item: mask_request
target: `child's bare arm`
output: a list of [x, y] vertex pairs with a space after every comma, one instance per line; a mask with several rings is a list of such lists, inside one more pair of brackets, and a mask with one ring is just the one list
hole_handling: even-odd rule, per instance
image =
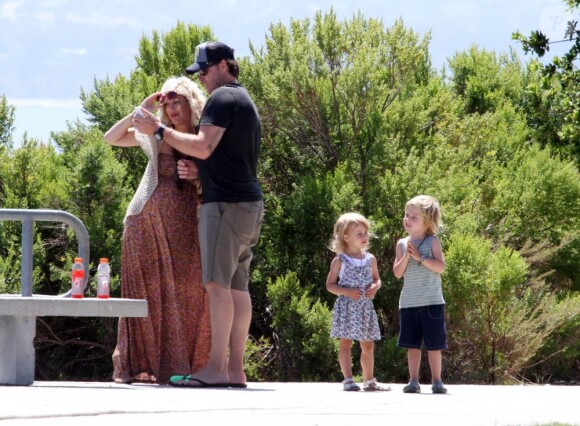
[[431, 249], [433, 257], [431, 258], [425, 258], [422, 263], [426, 267], [432, 271], [439, 274], [443, 272], [445, 268], [445, 262], [443, 253], [441, 245], [439, 238], [435, 236], [432, 241]]
[[326, 286], [328, 291], [338, 296], [345, 296], [350, 298], [354, 300], [358, 300], [361, 296], [361, 289], [356, 288], [352, 288], [342, 287], [338, 285], [338, 277], [342, 265], [342, 261], [336, 256], [332, 261], [329, 273], [327, 277]]
[[373, 255], [372, 260], [372, 272], [373, 282], [370, 286], [366, 291], [366, 295], [370, 298], [372, 299], [380, 288], [382, 284], [378, 270], [377, 262], [375, 257]]
[[407, 250], [403, 253], [402, 243], [403, 245], [404, 243], [403, 239], [397, 243], [396, 250], [396, 258], [393, 267], [393, 272], [396, 278], [401, 278], [404, 276], [408, 263], [410, 257], [409, 250]]

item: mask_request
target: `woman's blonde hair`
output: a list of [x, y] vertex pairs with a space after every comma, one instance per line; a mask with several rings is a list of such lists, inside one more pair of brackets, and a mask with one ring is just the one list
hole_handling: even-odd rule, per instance
[[406, 203], [405, 212], [409, 206], [415, 206], [420, 210], [423, 220], [426, 226], [426, 233], [429, 235], [435, 235], [442, 225], [441, 216], [441, 211], [439, 203], [437, 199], [428, 195], [417, 195]]
[[[182, 76], [183, 77], [171, 77], [164, 83], [160, 91], [163, 94], [173, 91], [180, 95], [184, 96], [188, 101], [192, 114], [192, 127], [194, 129], [201, 117], [202, 111], [206, 101], [206, 98], [196, 83], [190, 79]], [[171, 122], [166, 112], [166, 108], [164, 105], [160, 110], [160, 117], [162, 122], [166, 125], [171, 125]]]
[[344, 240], [344, 235], [348, 233], [354, 225], [364, 225], [368, 233], [370, 230], [370, 222], [365, 217], [358, 213], [354, 212], [350, 212], [341, 215], [336, 222], [334, 226], [333, 235], [329, 245], [330, 250], [337, 254], [344, 253], [348, 247]]

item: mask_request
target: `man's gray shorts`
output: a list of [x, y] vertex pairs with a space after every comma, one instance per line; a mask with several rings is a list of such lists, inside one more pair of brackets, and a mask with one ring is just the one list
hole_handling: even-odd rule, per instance
[[248, 291], [250, 265], [253, 255], [251, 248], [257, 243], [264, 214], [264, 206], [263, 201], [233, 203], [215, 202], [202, 204], [200, 210], [199, 233], [202, 267], [202, 280], [204, 284], [213, 281], [229, 289]]

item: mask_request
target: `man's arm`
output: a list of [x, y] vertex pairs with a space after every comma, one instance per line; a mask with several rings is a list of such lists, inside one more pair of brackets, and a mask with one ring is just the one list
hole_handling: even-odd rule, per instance
[[224, 128], [212, 125], [202, 125], [198, 134], [196, 135], [180, 132], [170, 128], [165, 128], [163, 135], [164, 141], [177, 150], [185, 154], [201, 159], [205, 159], [211, 156], [213, 152], [217, 147], [226, 129]]
[[[205, 159], [209, 157], [217, 147], [226, 129], [221, 127], [206, 124], [201, 126], [198, 134], [184, 133], [168, 127], [163, 131], [163, 138], [165, 142], [182, 153], [201, 159]], [[152, 114], [147, 111], [143, 111], [145, 117], [133, 117], [133, 126], [142, 133], [148, 134], [152, 134], [161, 126], [161, 122], [158, 117]]]

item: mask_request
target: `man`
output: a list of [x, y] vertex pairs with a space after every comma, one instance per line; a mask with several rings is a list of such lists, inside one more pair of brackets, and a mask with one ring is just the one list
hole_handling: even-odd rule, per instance
[[[203, 203], [200, 209], [199, 228], [203, 282], [209, 296], [212, 345], [209, 362], [205, 368], [187, 376], [173, 376], [170, 382], [177, 386], [206, 387], [247, 387], [243, 359], [252, 313], [251, 301], [248, 289], [250, 263], [253, 255], [251, 248], [258, 241], [263, 215], [263, 195], [257, 179], [257, 162], [260, 148], [261, 130], [260, 118], [256, 107], [246, 89], [237, 82], [239, 67], [231, 47], [219, 42], [206, 42], [197, 46], [194, 63], [185, 70], [190, 74], [198, 74], [201, 83], [210, 95], [203, 111], [197, 135], [182, 133], [162, 125], [158, 118], [151, 114], [134, 118], [135, 128], [144, 133], [151, 134], [183, 153], [197, 158], [197, 164], [203, 192]], [[186, 175], [187, 169], [180, 167], [180, 172]]]

